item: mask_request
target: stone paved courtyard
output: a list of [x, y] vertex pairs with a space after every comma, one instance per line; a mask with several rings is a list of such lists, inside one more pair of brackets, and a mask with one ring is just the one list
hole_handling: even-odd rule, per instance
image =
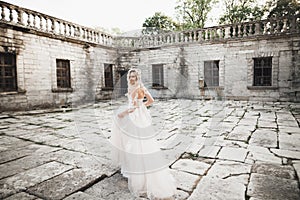
[[[177, 181], [178, 192], [176, 199], [203, 200], [276, 200], [300, 200], [299, 188], [300, 166], [300, 105], [295, 103], [249, 102], [244, 101], [157, 100], [150, 109], [158, 135], [157, 140], [169, 161], [169, 165]], [[64, 199], [91, 200], [108, 199], [112, 200], [121, 199], [134, 199], [127, 188], [127, 180], [121, 176], [119, 169], [113, 165], [109, 155], [111, 146], [109, 142], [112, 111], [126, 101], [121, 100], [117, 102], [106, 101], [73, 109], [42, 110], [23, 112], [0, 113], [0, 199], [14, 200], [23, 199]]]

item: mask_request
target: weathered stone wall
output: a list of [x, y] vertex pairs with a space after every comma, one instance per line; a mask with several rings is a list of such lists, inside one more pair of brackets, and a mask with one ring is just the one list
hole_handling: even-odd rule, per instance
[[[101, 95], [99, 90], [104, 83], [103, 77], [104, 63], [115, 63], [115, 50], [108, 48], [92, 46], [85, 43], [75, 43], [71, 41], [58, 39], [46, 36], [42, 36], [30, 33], [20, 30], [15, 30], [3, 27], [0, 32], [0, 52], [10, 52], [16, 54], [17, 78], [18, 92], [8, 92], [0, 94], [1, 101], [0, 106], [1, 110], [33, 109], [43, 107], [47, 107], [66, 106], [71, 104], [84, 103], [90, 102], [95, 100], [96, 93]], [[71, 84], [72, 92], [62, 92], [57, 90], [56, 67], [56, 59], [63, 59], [70, 60], [71, 80]]]
[[[229, 25], [150, 36], [138, 37], [117, 37], [66, 21], [14, 5], [0, 1], [2, 8], [0, 18], [0, 52], [8, 52], [16, 54], [17, 78], [18, 91], [0, 93], [0, 110], [34, 109], [44, 107], [74, 106], [99, 100], [109, 98], [118, 90], [122, 73], [132, 67], [136, 67], [142, 69], [142, 78], [146, 87], [150, 90], [154, 97], [169, 98], [208, 99], [214, 98], [225, 99], [271, 101], [300, 101], [300, 36], [300, 17], [296, 16], [276, 19]], [[259, 57], [272, 57], [272, 87], [253, 86], [253, 59]], [[57, 89], [56, 65], [56, 59], [70, 60], [71, 76], [71, 91]], [[203, 88], [204, 74], [204, 61], [219, 60], [219, 87], [211, 88]], [[162, 64], [164, 69], [164, 88], [152, 88], [152, 68], [153, 64]], [[113, 64], [113, 79], [116, 90], [104, 87], [104, 64]]]
[[[201, 93], [199, 86], [199, 80], [203, 80], [204, 76], [204, 61], [215, 60], [220, 60], [219, 78], [220, 76], [218, 94], [225, 99], [250, 100], [279, 101], [299, 101], [299, 87], [296, 85], [300, 78], [295, 74], [299, 73], [299, 47], [300, 37], [287, 37], [269, 38], [265, 37], [251, 40], [239, 40], [216, 43], [175, 45], [153, 49], [144, 49], [134, 52], [131, 62], [131, 66], [141, 68], [143, 73], [142, 77], [145, 84], [151, 88], [152, 78], [152, 64], [164, 64], [164, 74], [165, 86], [169, 89], [152, 89], [152, 92], [158, 97], [208, 98], [216, 97], [218, 92], [214, 89], [206, 89]], [[272, 87], [253, 87], [253, 58], [260, 57], [267, 57], [272, 55]]]

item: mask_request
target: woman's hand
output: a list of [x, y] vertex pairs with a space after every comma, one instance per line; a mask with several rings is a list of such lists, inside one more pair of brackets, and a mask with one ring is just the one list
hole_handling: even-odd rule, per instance
[[123, 113], [124, 112], [118, 114], [119, 119], [120, 118], [122, 118], [126, 115]]

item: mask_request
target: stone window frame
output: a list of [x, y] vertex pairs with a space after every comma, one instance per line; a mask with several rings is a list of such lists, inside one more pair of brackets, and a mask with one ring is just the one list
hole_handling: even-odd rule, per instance
[[[1, 77], [0, 81], [1, 87], [6, 81], [4, 80], [11, 79], [8, 81], [12, 81], [10, 85], [9, 83], [9, 87], [3, 87], [0, 88], [0, 92], [16, 92], [18, 87], [17, 85], [16, 60], [16, 55], [11, 53], [4, 53], [0, 52], [0, 63], [1, 63], [1, 59], [4, 63], [0, 64], [0, 71]], [[5, 59], [6, 60], [10, 60], [9, 64], [5, 64]], [[8, 72], [12, 75], [6, 75], [7, 69], [10, 71]]]
[[[279, 63], [279, 52], [253, 52], [255, 53], [250, 53], [246, 54], [247, 64], [247, 89], [252, 90], [274, 90], [278, 89], [278, 83]], [[254, 86], [254, 58], [261, 58], [264, 57], [272, 57], [272, 73], [271, 75], [272, 77], [271, 84], [272, 82], [271, 86]]]
[[[53, 71], [52, 82], [52, 92], [55, 93], [59, 93], [72, 92], [74, 91], [72, 87], [72, 63], [70, 59], [62, 58], [55, 58], [53, 62], [55, 67], [54, 66], [52, 73]], [[69, 75], [70, 87], [62, 88], [64, 87], [59, 87], [57, 83], [57, 61], [68, 61], [69, 63]]]
[[[220, 77], [220, 65], [219, 67], [220, 60], [212, 60], [208, 61], [204, 61], [204, 87], [219, 87]], [[214, 78], [217, 76], [214, 73], [214, 70], [211, 68], [214, 68], [214, 64], [217, 63], [218, 68], [217, 77], [218, 78], [217, 85], [214, 85]], [[212, 72], [213, 74], [210, 78], [212, 79], [210, 80], [206, 80], [206, 71], [207, 71], [206, 67], [208, 63], [210, 68], [209, 71], [210, 72]], [[212, 83], [212, 85], [211, 86], [207, 86], [206, 82], [207, 83], [208, 82], [211, 81]]]
[[[208, 89], [218, 89], [222, 90], [224, 89], [225, 79], [225, 59], [224, 57], [220, 57], [216, 56], [217, 57], [211, 57], [207, 59], [203, 60], [202, 59], [199, 63], [199, 78], [198, 76], [199, 82], [199, 89], [203, 90]], [[219, 61], [219, 86], [215, 86], [205, 87], [204, 80], [204, 66], [206, 61]]]
[[[154, 63], [156, 64], [152, 64], [151, 67], [151, 81], [152, 89], [159, 89], [157, 90], [163, 89], [167, 89], [167, 88], [165, 85], [166, 74], [165, 71], [166, 71], [165, 68], [165, 64], [163, 63]], [[153, 68], [155, 67], [161, 67], [162, 75], [162, 81], [160, 81], [160, 84], [156, 85], [154, 85], [154, 73]]]
[[17, 95], [24, 94], [26, 93], [25, 86], [24, 71], [24, 67], [23, 56], [21, 55], [19, 55], [19, 49], [15, 47], [11, 46], [0, 46], [0, 53], [6, 54], [5, 53], [16, 55], [15, 56], [15, 62], [16, 70], [15, 68], [16, 78], [16, 88], [18, 88], [14, 91], [0, 91], [0, 96], [13, 95]]

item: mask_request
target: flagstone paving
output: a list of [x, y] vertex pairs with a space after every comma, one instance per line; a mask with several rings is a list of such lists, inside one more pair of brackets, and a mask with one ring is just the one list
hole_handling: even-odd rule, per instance
[[[203, 200], [212, 200], [216, 199], [229, 200], [296, 200], [300, 199], [299, 181], [300, 173], [300, 104], [287, 102], [268, 102], [177, 100], [158, 100], [149, 109], [153, 118], [153, 123], [157, 134], [156, 138], [168, 162], [164, 167], [169, 167], [177, 182], [177, 190], [176, 199]], [[122, 199], [147, 199], [142, 197], [136, 198], [131, 195], [127, 185], [127, 179], [120, 174], [120, 169], [114, 165], [111, 159], [111, 146], [109, 141], [113, 111], [126, 102], [122, 99], [117, 101], [105, 101], [79, 107], [47, 110], [40, 110], [21, 112], [0, 112], [0, 199], [14, 200], [22, 199], [26, 200], [47, 199], [86, 200], [107, 199], [111, 200]]]

